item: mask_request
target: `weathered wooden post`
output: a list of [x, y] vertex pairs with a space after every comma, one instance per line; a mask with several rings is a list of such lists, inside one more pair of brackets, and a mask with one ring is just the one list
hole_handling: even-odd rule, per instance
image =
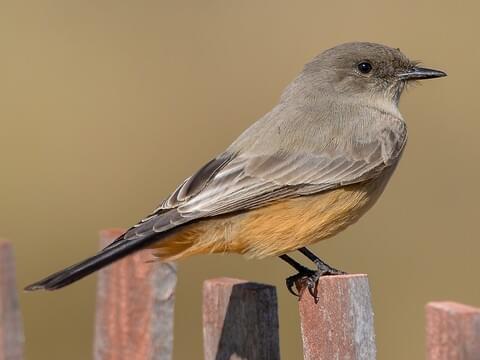
[[462, 304], [451, 302], [431, 302], [426, 305], [426, 328], [427, 360], [480, 360], [480, 309]]
[[7, 242], [0, 242], [0, 360], [19, 360], [23, 359], [23, 348], [24, 340], [21, 316], [16, 286], [15, 265], [13, 251], [11, 244]]
[[321, 277], [317, 287], [317, 302], [306, 290], [301, 298], [299, 304], [302, 337], [305, 360], [329, 360], [333, 359], [374, 360], [376, 356], [373, 313], [367, 275], [341, 275]]
[[278, 311], [276, 291], [274, 286], [249, 282], [241, 280], [226, 278], [206, 280], [203, 287], [203, 324], [205, 360], [280, 360], [278, 328]]
[[[149, 262], [152, 258], [148, 251], [142, 251], [127, 257], [100, 271], [98, 280], [94, 348], [94, 360], [168, 360], [172, 359], [173, 341], [173, 323], [174, 299], [176, 280], [176, 266], [171, 263], [161, 263]], [[104, 230], [100, 234], [102, 247], [106, 246], [123, 233], [121, 229]]]

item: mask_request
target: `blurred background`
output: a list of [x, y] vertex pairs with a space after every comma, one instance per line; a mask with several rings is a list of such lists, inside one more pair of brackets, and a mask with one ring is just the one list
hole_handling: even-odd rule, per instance
[[[480, 290], [478, 285], [480, 244], [477, 233], [480, 174], [478, 140], [480, 130], [478, 88], [480, 55], [478, 1], [364, 1], [360, 2], [310, 1], [18, 1], [0, 0], [0, 131], [1, 197], [0, 235], [15, 244], [19, 287], [94, 253], [98, 247], [98, 229], [129, 226], [151, 211], [177, 184], [222, 150], [245, 128], [268, 111], [276, 102], [282, 90], [314, 55], [339, 43], [357, 40], [380, 42], [397, 48], [426, 66], [445, 70], [450, 76], [410, 88], [401, 100], [401, 110], [409, 126], [409, 143], [401, 163], [381, 200], [359, 223], [333, 239], [311, 247], [328, 262], [349, 272], [368, 272], [373, 295], [379, 359], [421, 359], [424, 355], [424, 306], [427, 301], [449, 299], [480, 306]], [[301, 349], [296, 300], [284, 289], [284, 280], [292, 270], [278, 259], [247, 261], [238, 256], [211, 255], [180, 262], [175, 325], [175, 359], [201, 358], [201, 285], [207, 277], [230, 276], [278, 285], [282, 359], [300, 359]], [[29, 359], [86, 359], [91, 358], [95, 276], [55, 293], [20, 293]]]

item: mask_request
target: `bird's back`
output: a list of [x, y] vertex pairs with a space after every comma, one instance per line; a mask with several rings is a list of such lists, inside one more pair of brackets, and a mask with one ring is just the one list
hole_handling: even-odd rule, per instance
[[[265, 169], [276, 168], [267, 176], [270, 180], [304, 187], [304, 194], [299, 193], [234, 215], [208, 218], [186, 225], [176, 232], [153, 245], [157, 256], [165, 260], [173, 260], [197, 254], [208, 253], [234, 252], [257, 258], [274, 255], [280, 255], [334, 235], [357, 221], [378, 199], [395, 169], [406, 142], [406, 126], [398, 112], [374, 107], [363, 107], [353, 103], [343, 106], [354, 121], [340, 117], [335, 118], [335, 100], [321, 104], [280, 104], [241, 135], [229, 148], [229, 152], [252, 159], [256, 159], [257, 163], [250, 162], [250, 172], [259, 174], [266, 173]], [[327, 178], [339, 164], [334, 161], [336, 157], [342, 158], [346, 156], [352, 160], [351, 164], [336, 176], [348, 179], [348, 171], [354, 172], [355, 165], [369, 158], [381, 158], [385, 166], [371, 168], [372, 174], [366, 174], [366, 180], [342, 185], [340, 180], [336, 187], [315, 191], [321, 183], [321, 177]], [[298, 178], [302, 162], [313, 171], [308, 178]], [[290, 157], [297, 161], [281, 169], [275, 166], [275, 161], [281, 162]], [[313, 170], [322, 168], [317, 179]], [[204, 191], [208, 191], [209, 186], [219, 186], [212, 182]], [[321, 105], [330, 107], [327, 112]]]

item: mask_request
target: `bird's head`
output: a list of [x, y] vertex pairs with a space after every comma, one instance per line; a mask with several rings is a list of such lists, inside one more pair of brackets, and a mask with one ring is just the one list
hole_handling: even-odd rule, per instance
[[354, 42], [340, 45], [325, 51], [306, 64], [304, 70], [292, 85], [305, 91], [305, 96], [316, 97], [328, 95], [354, 97], [369, 97], [380, 98], [398, 103], [399, 98], [407, 83], [411, 81], [447, 76], [445, 72], [419, 67], [418, 62], [412, 61], [403, 54], [400, 50], [379, 44], [363, 42]]

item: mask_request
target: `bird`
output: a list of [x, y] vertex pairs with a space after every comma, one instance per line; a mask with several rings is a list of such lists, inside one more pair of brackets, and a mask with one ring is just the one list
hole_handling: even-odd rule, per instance
[[[407, 142], [407, 126], [399, 110], [399, 100], [407, 85], [419, 80], [443, 77], [447, 74], [442, 71], [421, 67], [396, 48], [369, 42], [349, 42], [327, 49], [313, 58], [284, 90], [277, 104], [267, 113], [249, 127], [225, 150], [181, 183], [156, 209], [95, 255], [27, 286], [26, 290], [56, 290], [72, 283], [136, 251], [149, 248], [159, 261], [172, 261], [199, 254], [220, 253], [235, 253], [258, 259], [276, 255], [293, 267], [298, 272], [285, 280], [289, 291], [299, 296], [292, 286], [300, 284], [314, 295], [313, 290], [320, 276], [344, 274], [316, 256], [307, 246], [335, 235], [355, 222], [372, 207], [381, 195], [397, 166]], [[315, 264], [315, 270], [309, 269], [292, 258], [289, 253], [297, 250]]]

